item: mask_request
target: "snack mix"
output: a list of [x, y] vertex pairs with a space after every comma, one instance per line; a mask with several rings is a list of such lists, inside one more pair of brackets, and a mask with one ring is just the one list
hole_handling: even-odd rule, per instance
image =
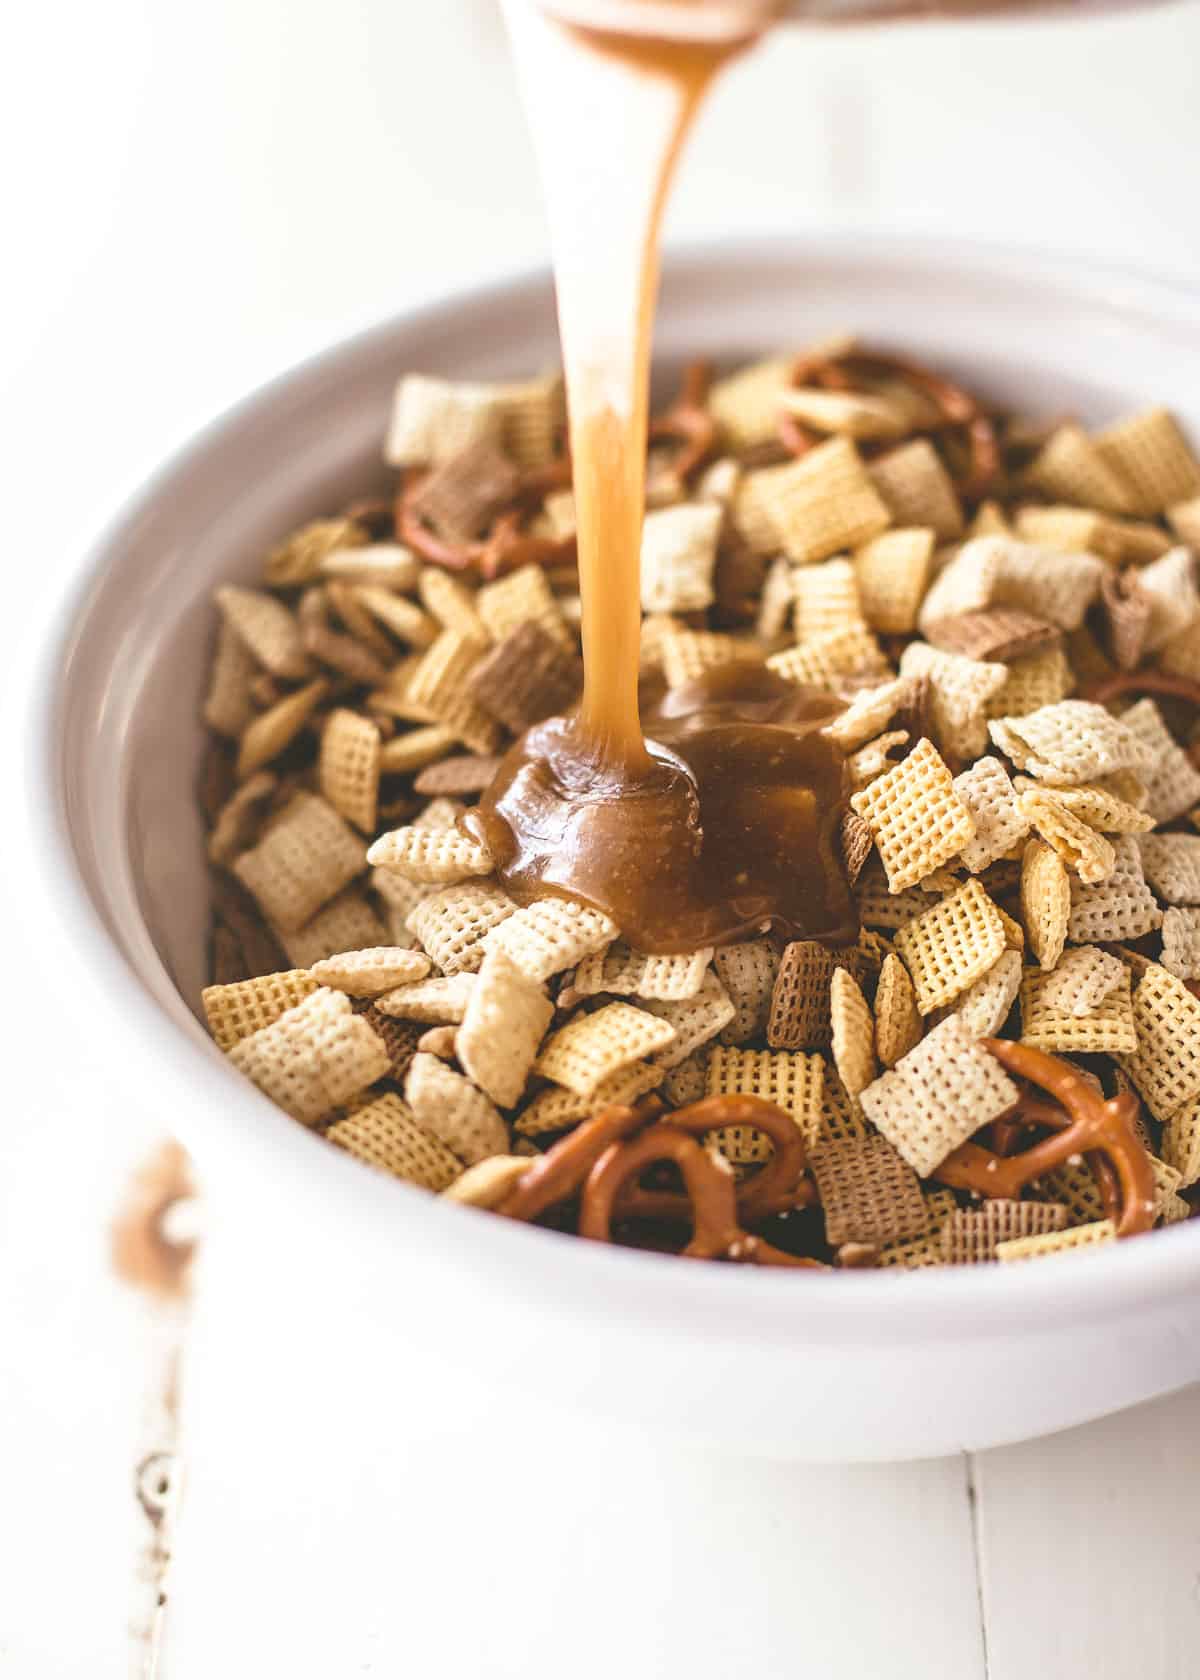
[[203, 999], [211, 1035], [233, 1064], [297, 1121], [373, 1167], [456, 1201], [587, 1237], [689, 1256], [769, 1265], [915, 1268], [1021, 1262], [1130, 1236], [1189, 1217], [1200, 1176], [1200, 462], [1168, 412], [1154, 408], [1096, 430], [996, 411], [917, 364], [844, 341], [723, 374], [690, 367], [677, 402], [651, 425], [641, 579], [643, 681], [659, 697], [725, 662], [753, 660], [844, 705], [824, 731], [845, 757], [840, 859], [862, 926], [855, 943], [833, 947], [763, 927], [743, 942], [669, 955], [637, 951], [604, 911], [560, 895], [514, 903], [467, 812], [518, 735], [576, 705], [582, 686], [573, 503], [559, 378], [483, 386], [412, 375], [399, 381], [384, 457], [399, 474], [395, 494], [305, 524], [266, 556], [259, 584], [220, 587], [201, 792], [213, 869], [212, 979]]

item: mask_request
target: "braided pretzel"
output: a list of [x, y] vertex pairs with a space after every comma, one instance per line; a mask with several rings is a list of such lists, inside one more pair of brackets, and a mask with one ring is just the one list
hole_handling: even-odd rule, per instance
[[979, 1042], [1012, 1073], [1040, 1087], [1057, 1100], [1061, 1108], [1034, 1098], [1024, 1099], [1016, 1112], [1021, 1120], [1052, 1129], [1053, 1135], [1016, 1154], [1002, 1155], [972, 1142], [961, 1145], [940, 1164], [933, 1176], [953, 1188], [969, 1190], [986, 1197], [1017, 1198], [1024, 1187], [1074, 1156], [1100, 1155], [1106, 1164], [1097, 1177], [1120, 1238], [1150, 1230], [1154, 1220], [1156, 1188], [1149, 1160], [1135, 1128], [1139, 1102], [1128, 1092], [1106, 1101], [1072, 1067], [1030, 1046], [985, 1037]]
[[[860, 378], [882, 373], [897, 376], [937, 406], [945, 427], [965, 430], [970, 453], [969, 472], [959, 488], [965, 499], [980, 499], [999, 475], [1001, 462], [999, 445], [994, 425], [971, 395], [947, 379], [913, 361], [881, 353], [852, 350], [830, 358], [814, 355], [798, 359], [791, 378], [795, 387], [812, 381], [830, 390], [851, 391], [855, 375]], [[818, 443], [821, 437], [789, 414], [782, 414], [777, 428], [781, 440], [791, 455], [802, 456]]]
[[610, 1241], [612, 1222], [621, 1190], [649, 1166], [660, 1161], [672, 1161], [683, 1175], [693, 1234], [681, 1254], [690, 1258], [721, 1259], [764, 1265], [823, 1269], [818, 1261], [791, 1255], [745, 1231], [738, 1222], [734, 1176], [727, 1163], [707, 1150], [686, 1131], [669, 1122], [659, 1122], [632, 1139], [611, 1145], [595, 1164], [584, 1187], [578, 1234], [600, 1241]]

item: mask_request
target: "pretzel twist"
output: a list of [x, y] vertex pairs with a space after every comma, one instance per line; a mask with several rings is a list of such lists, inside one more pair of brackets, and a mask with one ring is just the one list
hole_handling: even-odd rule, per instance
[[[534, 1161], [496, 1212], [526, 1221], [581, 1193], [580, 1234], [610, 1241], [613, 1219], [666, 1219], [690, 1226], [693, 1234], [683, 1253], [691, 1257], [716, 1258], [776, 1266], [820, 1266], [819, 1262], [789, 1254], [743, 1228], [745, 1222], [816, 1201], [815, 1187], [805, 1176], [806, 1154], [802, 1137], [791, 1118], [771, 1102], [752, 1096], [715, 1096], [690, 1105], [659, 1121], [662, 1104], [653, 1097], [635, 1108], [615, 1104], [583, 1123]], [[752, 1125], [769, 1134], [775, 1151], [757, 1176], [739, 1186], [726, 1162], [698, 1141], [709, 1132], [730, 1125]], [[646, 1190], [636, 1182], [647, 1167], [662, 1161], [676, 1164], [684, 1180], [684, 1192]]]
[[[813, 355], [799, 358], [792, 372], [793, 386], [815, 383], [829, 390], [851, 391], [857, 379], [882, 373], [897, 376], [935, 404], [943, 419], [938, 429], [964, 430], [971, 461], [966, 476], [959, 485], [960, 493], [969, 500], [982, 499], [999, 475], [1002, 460], [994, 423], [969, 393], [921, 364], [883, 353], [854, 350], [829, 358]], [[794, 456], [803, 456], [821, 440], [821, 435], [786, 413], [779, 418], [778, 435], [785, 448]]]
[[673, 468], [681, 479], [687, 479], [712, 452], [716, 441], [716, 424], [707, 407], [707, 397], [711, 379], [711, 365], [706, 361], [694, 361], [686, 366], [679, 395], [669, 409], [651, 421], [649, 429], [650, 442], [671, 441], [682, 446]]
[[685, 1257], [737, 1261], [762, 1265], [817, 1268], [820, 1262], [788, 1254], [743, 1229], [738, 1219], [735, 1179], [728, 1164], [671, 1121], [651, 1125], [637, 1137], [611, 1146], [595, 1164], [584, 1187], [579, 1226], [580, 1235], [603, 1241], [611, 1240], [611, 1227], [621, 1190], [650, 1165], [664, 1161], [673, 1162], [682, 1172], [693, 1234], [682, 1252]]
[[1120, 1238], [1150, 1230], [1155, 1216], [1156, 1189], [1149, 1158], [1134, 1126], [1141, 1105], [1130, 1092], [1105, 1100], [1073, 1068], [1030, 1046], [985, 1037], [979, 1042], [1012, 1073], [1033, 1083], [1056, 1099], [1058, 1107], [1031, 1097], [1022, 1099], [1011, 1117], [1051, 1130], [1052, 1135], [1015, 1154], [1003, 1155], [972, 1142], [961, 1145], [940, 1164], [933, 1176], [953, 1188], [968, 1190], [986, 1197], [1017, 1198], [1024, 1187], [1077, 1155], [1099, 1160], [1097, 1174], [1102, 1196]]

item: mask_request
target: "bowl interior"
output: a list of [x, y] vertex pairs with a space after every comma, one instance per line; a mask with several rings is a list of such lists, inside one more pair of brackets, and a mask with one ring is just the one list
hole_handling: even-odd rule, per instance
[[[382, 327], [291, 373], [222, 418], [167, 467], [100, 542], [65, 621], [46, 682], [54, 827], [87, 915], [104, 923], [108, 958], [118, 949], [142, 1003], [141, 1030], [170, 1016], [173, 1077], [213, 1078], [216, 1056], [194, 1013], [205, 977], [206, 875], [201, 826], [193, 791], [202, 742], [199, 711], [214, 628], [209, 592], [221, 580], [255, 578], [264, 552], [290, 528], [384, 482], [378, 460], [393, 382], [406, 369], [483, 379], [528, 373], [556, 360], [552, 293], [543, 276], [468, 296]], [[1181, 290], [1072, 261], [898, 240], [827, 239], [816, 242], [738, 240], [669, 261], [656, 340], [662, 374], [689, 355], [744, 358], [848, 328], [922, 356], [1000, 402], [1049, 415], [1070, 412], [1098, 422], [1148, 402], [1164, 402], [1200, 436], [1200, 305]], [[1200, 1257], [1200, 1232], [1193, 1225], [1087, 1264], [1144, 1278], [1172, 1255]], [[689, 1276], [670, 1286], [701, 1308], [735, 1283], [773, 1315], [772, 1279], [715, 1278], [724, 1268], [683, 1268]], [[1013, 1280], [941, 1276], [906, 1283], [912, 1295], [969, 1297], [982, 1289], [1001, 1301]], [[310, 1170], [312, 1143], [299, 1129], [262, 1113], [254, 1130]], [[262, 1101], [222, 1066], [222, 1105], [250, 1119]], [[224, 1114], [192, 1115], [183, 1127], [188, 1143], [203, 1152], [207, 1134], [232, 1130]], [[594, 1276], [625, 1258], [587, 1250], [561, 1271]], [[479, 1238], [495, 1251], [520, 1253], [523, 1234], [509, 1230]], [[830, 1278], [866, 1301], [867, 1279]], [[112, 1000], [126, 1015], [114, 1023], [133, 1047], [126, 1001]], [[361, 1191], [378, 1205], [396, 1186]], [[1064, 1285], [1077, 1266], [1066, 1260], [1055, 1268]]]

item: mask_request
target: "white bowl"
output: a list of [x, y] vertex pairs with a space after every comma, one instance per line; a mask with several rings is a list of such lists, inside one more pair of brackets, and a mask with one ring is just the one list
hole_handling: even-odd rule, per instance
[[[215, 1239], [261, 1246], [265, 1217], [274, 1254], [292, 1254], [310, 1292], [306, 1316], [317, 1349], [324, 1314], [355, 1325], [365, 1381], [399, 1385], [416, 1349], [468, 1359], [473, 1370], [615, 1420], [733, 1448], [823, 1459], [897, 1458], [991, 1445], [1078, 1423], [1200, 1378], [1195, 1289], [1200, 1278], [1200, 1226], [1192, 1223], [1098, 1252], [1034, 1265], [895, 1274], [799, 1274], [680, 1262], [566, 1238], [446, 1204], [360, 1167], [286, 1117], [226, 1065], [195, 1017], [206, 949], [203, 844], [192, 789], [201, 741], [198, 712], [213, 629], [208, 594], [218, 580], [253, 577], [263, 551], [288, 528], [380, 483], [379, 454], [392, 383], [405, 368], [484, 378], [529, 372], [555, 357], [550, 284], [539, 275], [474, 293], [381, 327], [285, 376], [209, 427], [123, 513], [90, 554], [33, 689], [31, 793], [49, 900], [88, 989], [86, 1009], [129, 1100], [159, 1112], [198, 1158], [217, 1214]], [[694, 353], [751, 353], [847, 327], [912, 350], [990, 393], [1036, 409], [1102, 419], [1150, 399], [1171, 405], [1200, 435], [1200, 302], [1167, 284], [1070, 261], [907, 240], [721, 242], [669, 261], [656, 342], [664, 364]], [[264, 1285], [248, 1265], [247, 1298]]]

